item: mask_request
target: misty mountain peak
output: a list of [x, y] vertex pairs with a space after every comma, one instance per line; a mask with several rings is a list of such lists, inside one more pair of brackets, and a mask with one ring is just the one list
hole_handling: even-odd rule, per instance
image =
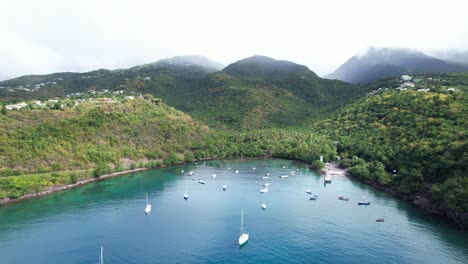
[[442, 60], [425, 54], [416, 50], [400, 48], [370, 47], [363, 52], [358, 53], [352, 57], [331, 74], [325, 76], [325, 78], [336, 79], [353, 83], [366, 83], [385, 78], [400, 76], [406, 74], [444, 72], [464, 72], [468, 71], [468, 65]]
[[316, 75], [305, 66], [288, 61], [282, 60], [278, 60], [265, 56], [259, 55], [256, 55], [240, 60], [227, 66], [227, 67], [222, 71], [232, 75], [237, 76], [256, 78], [275, 78], [282, 77], [286, 75], [297, 74], [303, 73]]
[[220, 70], [224, 68], [224, 65], [200, 55], [186, 55], [182, 56], [177, 56], [169, 58], [159, 60], [156, 62], [151, 63], [137, 66], [133, 67], [133, 69], [158, 68], [168, 68], [166, 67], [173, 68], [200, 67], [209, 72], [215, 72]]

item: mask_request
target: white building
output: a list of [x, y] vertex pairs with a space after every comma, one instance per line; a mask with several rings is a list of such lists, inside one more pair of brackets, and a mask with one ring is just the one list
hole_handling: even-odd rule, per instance
[[11, 105], [6, 105], [5, 107], [6, 109], [11, 111], [12, 110], [18, 110], [27, 106], [28, 104], [24, 102], [20, 102], [22, 103], [19, 103]]
[[402, 75], [401, 78], [403, 81], [409, 81], [413, 78], [411, 76], [407, 75]]
[[406, 82], [401, 85], [402, 89], [404, 87], [410, 87], [414, 88], [415, 86], [415, 84], [411, 82]]

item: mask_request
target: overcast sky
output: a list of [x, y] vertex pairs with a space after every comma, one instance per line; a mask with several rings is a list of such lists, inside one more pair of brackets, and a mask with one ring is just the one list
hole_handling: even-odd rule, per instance
[[320, 75], [330, 73], [354, 54], [369, 46], [410, 48], [422, 50], [468, 49], [468, 0], [425, 1], [421, 0], [365, 0], [279, 1], [237, 0], [233, 1], [209, 0], [184, 1], [176, 0], [133, 0], [129, 1], [109, 0], [0, 0], [0, 80], [11, 78], [26, 74], [41, 74], [62, 71], [87, 71], [100, 68], [114, 69], [128, 67], [177, 55], [200, 54], [226, 65], [237, 60], [256, 54], [293, 61], [305, 65]]

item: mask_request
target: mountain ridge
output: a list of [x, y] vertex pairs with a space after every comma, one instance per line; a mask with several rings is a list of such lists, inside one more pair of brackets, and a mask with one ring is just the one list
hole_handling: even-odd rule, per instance
[[415, 50], [399, 48], [380, 48], [370, 47], [364, 54], [354, 55], [333, 72], [323, 77], [330, 79], [336, 79], [352, 83], [369, 83], [376, 80], [381, 79], [400, 76], [404, 74], [431, 73], [444, 72], [468, 72], [468, 65], [463, 64], [456, 62], [442, 60], [428, 55], [419, 51]]

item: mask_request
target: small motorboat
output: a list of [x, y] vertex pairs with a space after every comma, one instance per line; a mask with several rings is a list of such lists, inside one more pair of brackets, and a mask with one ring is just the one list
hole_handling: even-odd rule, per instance
[[311, 190], [307, 189], [306, 188], [306, 193], [309, 194], [311, 194]]
[[369, 205], [372, 204], [368, 201], [358, 201], [358, 205]]
[[270, 186], [270, 183], [267, 183], [263, 184], [263, 187], [267, 187]]
[[253, 166], [252, 170], [256, 170], [255, 166], [254, 168]]
[[278, 177], [282, 178], [288, 178], [290, 176], [286, 175], [282, 175]]
[[318, 198], [319, 197], [315, 194], [314, 194], [308, 199], [311, 200], [317, 200]]
[[269, 192], [269, 189], [268, 188], [264, 188], [260, 190], [260, 193], [264, 193]]
[[283, 166], [283, 170], [284, 169], [287, 167]]
[[224, 184], [222, 188], [223, 190], [224, 192], [227, 188], [226, 184], [225, 186]]
[[195, 172], [191, 171], [187, 173], [187, 176], [192, 176], [195, 174], [193, 173]]
[[231, 167], [228, 167], [228, 170], [231, 170]]
[[343, 196], [339, 196], [338, 199], [341, 200], [345, 201], [349, 201], [349, 198]]
[[263, 176], [262, 179], [269, 179], [269, 177], [267, 176]]
[[205, 182], [201, 180], [199, 180], [198, 183], [201, 184], [205, 184]]
[[266, 210], [267, 206], [266, 204], [261, 204], [262, 209], [265, 210]]
[[376, 219], [376, 222], [384, 222], [384, 219], [383, 218], [380, 218]]
[[188, 200], [189, 196], [186, 192], [184, 195], [184, 199], [187, 200]]
[[214, 180], [216, 178], [216, 174], [214, 174], [211, 176]]
[[235, 173], [238, 173], [240, 171], [236, 170]]
[[182, 170], [181, 172], [183, 175], [184, 171], [184, 170]]

